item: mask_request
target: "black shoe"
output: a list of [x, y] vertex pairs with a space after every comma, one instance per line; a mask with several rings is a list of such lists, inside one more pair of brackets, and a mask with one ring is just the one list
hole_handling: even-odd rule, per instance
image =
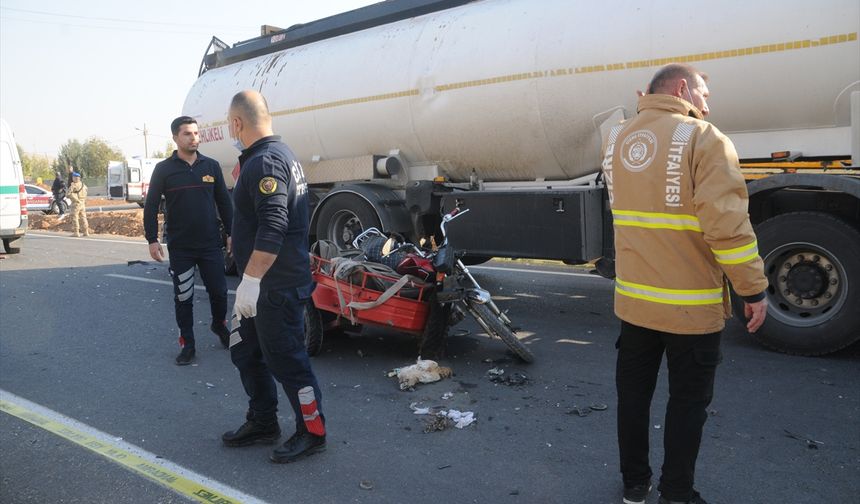
[[652, 487], [650, 481], [646, 483], [637, 485], [625, 485], [623, 495], [623, 504], [644, 504], [649, 493]]
[[175, 360], [176, 365], [182, 366], [191, 364], [195, 358], [196, 352], [194, 347], [189, 347], [185, 346], [187, 347], [183, 347], [181, 351]]
[[257, 443], [270, 444], [276, 442], [280, 437], [281, 431], [278, 423], [263, 424], [252, 420], [247, 420], [241, 427], [234, 431], [228, 431], [222, 435], [222, 440], [224, 445], [230, 447], [235, 447], [248, 446]]
[[325, 436], [318, 436], [305, 432], [297, 432], [280, 447], [275, 449], [270, 456], [271, 461], [277, 463], [288, 463], [313, 454], [324, 451], [326, 447], [326, 440]]
[[662, 495], [659, 500], [659, 504], [707, 504], [707, 502], [702, 498], [698, 492], [694, 491], [692, 498], [686, 501], [672, 501], [665, 498]]
[[221, 322], [213, 320], [210, 326], [211, 331], [217, 335], [222, 345], [225, 349], [229, 348], [230, 331], [227, 327], [226, 321], [221, 321]]

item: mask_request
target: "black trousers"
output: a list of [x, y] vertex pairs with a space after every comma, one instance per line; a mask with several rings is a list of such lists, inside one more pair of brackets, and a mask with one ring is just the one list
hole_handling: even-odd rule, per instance
[[64, 196], [55, 193], [53, 196], [54, 200], [57, 204], [58, 211], [58, 215], [64, 215], [67, 209], [66, 204], [64, 200]]
[[180, 346], [195, 347], [193, 328], [194, 324], [193, 309], [193, 303], [195, 267], [199, 270], [201, 278], [206, 288], [210, 303], [212, 321], [221, 322], [226, 319], [227, 305], [227, 289], [222, 252], [220, 248], [213, 247], [206, 249], [195, 249], [169, 248], [170, 274], [173, 280], [174, 288], [174, 300], [176, 321], [180, 331]]
[[313, 389], [317, 409], [323, 421], [321, 392], [304, 343], [304, 310], [315, 285], [311, 284], [305, 286], [271, 290], [261, 290], [257, 304], [257, 315], [252, 318], [242, 318], [238, 329], [241, 341], [230, 347], [232, 361], [237, 368], [244, 388], [249, 398], [247, 418], [266, 424], [276, 422], [278, 401], [276, 381], [280, 383], [293, 410], [297, 432], [307, 431], [299, 399], [299, 391], [307, 386]]
[[699, 335], [678, 335], [643, 328], [622, 321], [621, 333], [617, 345], [616, 385], [618, 397], [617, 420], [621, 471], [625, 486], [646, 483], [652, 475], [649, 459], [650, 407], [663, 354], [666, 353], [670, 395], [664, 419], [664, 459], [659, 487], [661, 494], [669, 500], [685, 502], [692, 498], [695, 468], [704, 424], [707, 418], [706, 408], [711, 403], [716, 368], [721, 360], [720, 345], [721, 332]]

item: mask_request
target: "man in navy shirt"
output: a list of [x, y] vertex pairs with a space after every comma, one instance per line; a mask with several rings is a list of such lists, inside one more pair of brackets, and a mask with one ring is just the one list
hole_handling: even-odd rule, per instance
[[281, 436], [277, 417], [277, 389], [275, 380], [281, 384], [294, 412], [296, 423], [296, 433], [270, 455], [270, 459], [277, 463], [286, 463], [325, 449], [325, 420], [321, 410], [321, 395], [304, 343], [304, 308], [311, 296], [313, 285], [310, 273], [308, 247], [309, 208], [307, 186], [301, 166], [289, 148], [273, 135], [271, 119], [265, 99], [257, 91], [243, 91], [233, 97], [229, 111], [230, 133], [241, 144], [240, 173], [233, 194], [235, 211], [233, 230], [233, 252], [242, 280], [237, 289], [234, 313], [239, 323], [238, 331], [231, 339], [231, 357], [238, 370], [249, 401], [246, 422], [236, 430], [225, 433], [221, 438], [226, 446], [247, 446], [258, 442], [273, 443]]
[[227, 249], [229, 253], [232, 221], [232, 206], [219, 163], [198, 153], [199, 135], [196, 119], [182, 115], [172, 122], [171, 129], [177, 148], [171, 157], [157, 164], [152, 174], [144, 209], [144, 229], [151, 257], [161, 263], [164, 259], [164, 252], [158, 240], [158, 209], [163, 195], [166, 203], [165, 210], [167, 245], [174, 288], [175, 314], [180, 333], [179, 341], [181, 350], [175, 361], [177, 365], [189, 365], [195, 357], [193, 302], [195, 265], [199, 271], [209, 296], [212, 319], [210, 328], [219, 338], [225, 349], [228, 345], [229, 331], [226, 326], [227, 290], [221, 246], [221, 224], [227, 236]]

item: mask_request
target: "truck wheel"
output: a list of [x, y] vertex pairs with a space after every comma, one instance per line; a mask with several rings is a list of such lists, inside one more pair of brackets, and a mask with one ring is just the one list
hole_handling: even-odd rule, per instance
[[[769, 306], [767, 319], [761, 329], [753, 335], [763, 344], [781, 352], [807, 356], [827, 354], [843, 348], [860, 339], [860, 231], [832, 215], [814, 212], [793, 212], [768, 219], [756, 227], [760, 254], [769, 283], [767, 294]], [[743, 302], [736, 298], [734, 304], [735, 313], [743, 320]]]
[[4, 239], [2, 240], [4, 248], [8, 254], [15, 254], [20, 253], [20, 246], [12, 246], [13, 243], [18, 243], [20, 239]]
[[336, 244], [340, 250], [352, 249], [352, 241], [363, 231], [372, 227], [381, 228], [381, 222], [374, 209], [363, 199], [353, 194], [344, 193], [336, 195], [325, 201], [317, 220], [316, 235], [318, 240], [328, 240]]
[[305, 326], [305, 345], [309, 356], [314, 356], [318, 355], [322, 347], [323, 339], [323, 325], [319, 310], [313, 304], [311, 300], [305, 304], [304, 312]]

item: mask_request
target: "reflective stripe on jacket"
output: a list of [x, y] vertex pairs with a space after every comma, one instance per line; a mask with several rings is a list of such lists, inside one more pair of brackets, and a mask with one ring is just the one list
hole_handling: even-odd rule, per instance
[[701, 334], [719, 331], [731, 313], [724, 274], [741, 296], [751, 296], [761, 293], [767, 286], [754, 232], [749, 220], [747, 191], [732, 142], [712, 125], [702, 120], [700, 112], [687, 102], [669, 95], [647, 95], [639, 100], [639, 113], [635, 118], [612, 128], [604, 144], [603, 170], [612, 210], [615, 232], [616, 264], [615, 310], [618, 317], [634, 325], [679, 334]]

